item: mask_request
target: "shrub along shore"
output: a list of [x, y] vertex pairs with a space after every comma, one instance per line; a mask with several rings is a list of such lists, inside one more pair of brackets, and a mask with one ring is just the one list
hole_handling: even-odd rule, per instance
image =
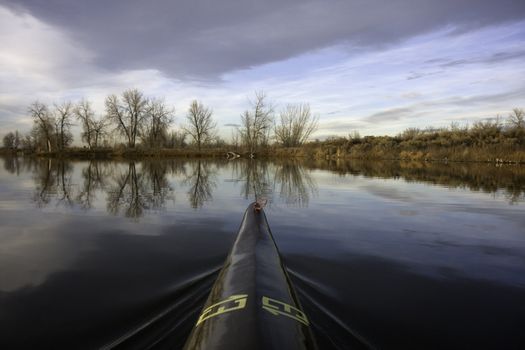
[[[410, 128], [395, 136], [361, 136], [356, 132], [346, 137], [331, 137], [323, 141], [295, 142], [290, 143], [284, 142], [287, 138], [275, 138], [271, 144], [272, 137], [267, 134], [263, 139], [242, 137], [234, 138], [230, 144], [224, 140], [202, 143], [194, 142], [186, 143], [183, 136], [180, 142], [174, 142], [156, 145], [146, 142], [129, 145], [121, 144], [114, 147], [49, 147], [51, 139], [37, 138], [28, 137], [28, 142], [18, 142], [18, 132], [4, 138], [4, 145], [13, 145], [0, 150], [3, 154], [18, 153], [40, 156], [70, 158], [122, 158], [165, 157], [262, 158], [355, 159], [370, 160], [396, 160], [458, 162], [525, 163], [525, 110], [516, 108], [505, 122], [499, 118], [476, 122], [471, 126], [459, 126], [454, 124], [449, 127], [420, 129]], [[287, 115], [292, 122], [300, 113], [293, 109]], [[246, 117], [247, 125], [246, 130], [251, 130], [250, 118]], [[240, 129], [239, 136], [250, 134]], [[52, 148], [53, 152], [45, 151]]]
[[479, 146], [475, 145], [466, 146], [462, 145], [446, 146], [434, 145], [416, 146], [383, 137], [366, 137], [359, 141], [342, 138], [307, 143], [300, 147], [288, 148], [276, 146], [269, 146], [252, 154], [242, 149], [237, 149], [233, 147], [209, 148], [204, 148], [200, 150], [190, 148], [172, 149], [165, 148], [155, 149], [140, 148], [132, 149], [123, 149], [101, 148], [97, 149], [77, 148], [71, 148], [58, 152], [29, 152], [22, 150], [17, 151], [4, 149], [0, 150], [0, 154], [9, 155], [19, 155], [58, 158], [83, 159], [129, 159], [152, 158], [258, 158], [273, 159], [301, 158], [312, 159], [327, 159], [331, 160], [342, 159], [375, 160], [402, 160], [440, 162], [478, 162], [501, 163], [514, 163], [525, 164], [525, 147], [520, 145], [510, 145], [506, 143]]
[[[263, 91], [256, 92], [248, 107], [240, 116], [240, 123], [235, 125], [229, 142], [218, 136], [217, 123], [213, 117], [213, 110], [197, 100], [192, 101], [186, 113], [185, 121], [180, 124], [178, 130], [173, 130], [174, 110], [162, 98], [148, 97], [139, 89], [127, 89], [119, 96], [112, 94], [105, 98], [105, 114], [97, 116], [90, 101], [84, 99], [76, 103], [67, 101], [50, 106], [35, 100], [29, 107], [28, 112], [33, 120], [33, 128], [23, 135], [17, 130], [5, 134], [3, 138], [4, 150], [0, 149], [0, 153], [18, 153], [61, 158], [130, 158], [153, 157], [214, 157], [344, 159], [484, 162], [507, 163], [525, 163], [525, 109], [515, 107], [505, 120], [499, 116], [474, 122], [471, 126], [454, 124], [448, 127], [419, 129], [410, 128], [395, 136], [361, 136], [355, 131], [346, 137], [330, 137], [324, 140], [308, 141], [318, 128], [319, 116], [312, 113], [309, 103], [289, 104], [276, 111], [273, 102], [269, 100]], [[82, 147], [74, 147], [72, 130], [75, 120], [80, 123]]]

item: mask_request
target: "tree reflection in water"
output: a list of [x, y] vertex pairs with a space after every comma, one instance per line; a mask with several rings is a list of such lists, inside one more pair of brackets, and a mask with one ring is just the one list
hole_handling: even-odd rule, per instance
[[[174, 199], [172, 187], [167, 179], [168, 165], [177, 165], [177, 163], [172, 162], [170, 163], [158, 160], [145, 162], [143, 163], [143, 167], [145, 175], [145, 183], [148, 190], [144, 195], [150, 209], [159, 210], [164, 209], [166, 201]], [[173, 169], [178, 170], [176, 166], [171, 168]]]
[[317, 194], [317, 184], [306, 169], [296, 161], [287, 161], [276, 163], [271, 163], [264, 161], [249, 160], [242, 162], [236, 162], [232, 167], [233, 177], [237, 179], [236, 181], [242, 183], [241, 193], [246, 199], [251, 198], [255, 199], [263, 197], [269, 199], [269, 206], [274, 199], [273, 196], [277, 194], [287, 205], [292, 206], [304, 207], [308, 206], [311, 194]]
[[144, 198], [141, 194], [145, 192], [144, 183], [144, 178], [141, 172], [137, 173], [135, 162], [130, 162], [126, 171], [113, 174], [114, 184], [109, 188], [107, 196], [107, 211], [114, 215], [119, 215], [122, 211], [126, 217], [136, 218], [142, 216], [143, 210], [147, 208]]
[[269, 163], [264, 161], [251, 160], [235, 160], [231, 162], [232, 176], [234, 182], [241, 183], [241, 194], [246, 199], [252, 199], [254, 200], [258, 197], [263, 197], [271, 199], [272, 193], [269, 168]]
[[46, 207], [53, 203], [57, 207], [77, 207], [84, 210], [92, 209], [98, 195], [106, 193], [106, 208], [108, 212], [114, 215], [122, 214], [127, 217], [136, 218], [143, 216], [145, 210], [160, 210], [164, 208], [167, 200], [174, 198], [172, 189], [166, 177], [169, 163], [148, 161], [138, 165], [134, 162], [124, 164], [111, 162], [91, 161], [81, 169], [81, 179], [78, 184], [73, 184], [73, 163], [67, 160], [53, 159], [33, 159], [27, 164], [32, 164], [33, 177], [35, 184], [33, 199], [39, 207]]
[[[241, 197], [254, 200], [257, 196], [269, 198], [269, 205], [278, 200], [290, 206], [306, 207], [317, 193], [317, 185], [311, 173], [315, 169], [327, 170], [342, 176], [351, 175], [378, 178], [402, 179], [408, 182], [424, 182], [452, 188], [465, 188], [505, 197], [511, 205], [525, 200], [525, 167], [512, 165], [496, 166], [492, 164], [391, 162], [355, 161], [273, 161], [237, 159], [231, 162], [203, 160], [150, 160], [138, 162], [91, 161], [87, 162], [75, 162], [58, 159], [22, 157], [3, 157], [6, 174], [21, 174], [31, 171], [34, 182], [33, 201], [40, 207], [78, 208], [84, 210], [89, 210], [102, 204], [109, 213], [137, 219], [149, 211], [154, 212], [165, 209], [167, 201], [174, 200], [173, 182], [180, 181], [187, 189], [186, 196], [191, 207], [200, 208], [212, 199], [221, 168], [231, 171], [230, 179], [240, 186]], [[75, 167], [81, 167], [80, 171], [73, 171]]]
[[35, 189], [33, 197], [34, 201], [38, 204], [36, 205], [40, 207], [46, 206], [49, 202], [50, 204], [51, 199], [56, 193], [56, 188], [54, 181], [56, 177], [52, 175], [53, 167], [53, 159], [48, 159], [46, 160], [39, 160], [36, 165], [35, 170], [33, 174], [33, 178], [35, 182]]
[[481, 163], [471, 163], [451, 162], [447, 163], [407, 161], [374, 161], [352, 160], [335, 160], [310, 161], [306, 164], [310, 168], [326, 169], [341, 175], [353, 174], [367, 177], [392, 178], [401, 178], [408, 182], [422, 182], [440, 185], [451, 188], [466, 188], [472, 191], [479, 191], [494, 194], [502, 194], [512, 204], [525, 200], [525, 167], [520, 165]]
[[96, 192], [100, 190], [104, 190], [109, 174], [107, 164], [96, 161], [90, 161], [87, 167], [82, 170], [83, 183], [75, 199], [82, 209], [91, 209], [93, 201], [96, 199]]
[[15, 155], [9, 155], [4, 157], [3, 156], [4, 164], [4, 169], [11, 174], [15, 174], [18, 176], [20, 173], [21, 162], [19, 157]]
[[190, 204], [192, 208], [199, 208], [203, 206], [206, 201], [211, 201], [213, 198], [212, 194], [213, 190], [216, 186], [215, 180], [216, 172], [208, 161], [204, 161], [199, 159], [199, 160], [192, 162], [188, 162], [191, 168], [191, 170], [186, 176], [183, 182], [185, 185], [189, 185], [190, 187], [187, 193]]
[[33, 198], [39, 207], [47, 206], [53, 199], [56, 206], [65, 206], [69, 207], [73, 206], [74, 201], [71, 195], [72, 191], [72, 174], [73, 168], [70, 162], [53, 159], [40, 159], [36, 161], [35, 167], [34, 178], [36, 186]]
[[317, 184], [308, 171], [296, 162], [291, 161], [289, 162], [285, 162], [276, 167], [275, 175], [274, 175], [276, 191], [285, 202], [288, 205], [300, 207], [306, 207], [308, 206], [311, 194], [316, 195], [318, 192]]
[[167, 165], [159, 161], [148, 161], [136, 166], [135, 162], [130, 162], [126, 170], [117, 169], [112, 173], [113, 185], [108, 189], [107, 198], [107, 211], [114, 215], [119, 215], [122, 213], [127, 217], [134, 218], [138, 218], [144, 215], [144, 210], [154, 210], [156, 211], [164, 209], [166, 200], [174, 198], [172, 194], [173, 191], [166, 177], [167, 169]]

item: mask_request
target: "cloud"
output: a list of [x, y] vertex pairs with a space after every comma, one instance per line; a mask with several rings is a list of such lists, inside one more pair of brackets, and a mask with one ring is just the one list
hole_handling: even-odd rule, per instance
[[406, 118], [409, 116], [414, 114], [415, 112], [414, 108], [401, 107], [403, 108], [394, 108], [375, 113], [365, 118], [365, 122], [375, 123], [379, 123], [386, 122], [395, 121]]
[[337, 119], [327, 120], [319, 122], [318, 129], [320, 133], [330, 133], [331, 136], [334, 132], [339, 133], [343, 130], [345, 134], [352, 130], [362, 130], [365, 126], [361, 120], [351, 119]]
[[411, 91], [412, 92], [408, 92], [400, 94], [400, 98], [401, 97], [405, 99], [415, 99], [422, 98], [423, 96], [422, 94], [417, 92]]
[[409, 80], [413, 80], [418, 79], [424, 77], [432, 76], [437, 74], [444, 73], [441, 71], [437, 71], [435, 72], [429, 72], [425, 73], [417, 72], [411, 72], [411, 74], [405, 79]]
[[518, 59], [522, 59], [525, 58], [525, 50], [518, 50], [520, 51], [510, 52], [500, 52], [493, 54], [488, 58], [484, 62], [491, 63], [500, 63], [504, 62], [508, 60]]
[[374, 49], [453, 24], [459, 33], [484, 26], [525, 18], [525, 1], [501, 0], [497, 2], [490, 0], [411, 0], [387, 1], [381, 0], [357, 1], [290, 0], [252, 1], [224, 0], [219, 2], [206, 0], [179, 1], [163, 0], [148, 2], [137, 0], [93, 1], [31, 0], [6, 0], [5, 4], [18, 11], [31, 13], [35, 17], [62, 29], [90, 51], [96, 53], [96, 64], [107, 69], [156, 69], [170, 76], [186, 79], [198, 77], [212, 79], [228, 72], [282, 60], [315, 50], [343, 43], [354, 49]]
[[[91, 72], [87, 67], [93, 56], [89, 51], [79, 46], [66, 35], [55, 28], [46, 24], [30, 15], [22, 13], [16, 14], [0, 6], [0, 65], [0, 116], [3, 122], [2, 129], [8, 123], [14, 123], [17, 128], [29, 122], [19, 117], [25, 114], [30, 100], [40, 99], [45, 100], [58, 97], [64, 90], [69, 88], [65, 82], [75, 81], [81, 85], [83, 77], [89, 76]], [[83, 67], [79, 72], [78, 67]]]
[[500, 93], [486, 94], [475, 95], [466, 97], [456, 96], [423, 103], [423, 105], [434, 108], [453, 105], [455, 106], [468, 107], [473, 107], [479, 105], [484, 105], [504, 103], [521, 99], [525, 103], [525, 87], [521, 87], [515, 90], [505, 91]]
[[[504, 8], [497, 10], [496, 16], [480, 15], [478, 22], [468, 13], [450, 14], [451, 8], [460, 8], [470, 1], [462, 0], [449, 3], [422, 1], [439, 13], [436, 20], [433, 12], [415, 2], [414, 7], [403, 12], [409, 1], [375, 3], [379, 9], [377, 19], [366, 9], [356, 23], [350, 20], [358, 15], [343, 10], [355, 7], [356, 2], [293, 1], [234, 6], [229, 0], [222, 2], [219, 10], [214, 2], [202, 10], [199, 0], [191, 5], [160, 1], [154, 6], [117, 1], [106, 4], [102, 11], [99, 2], [65, 2], [60, 6], [53, 0], [44, 5], [39, 2], [9, 2], [9, 10], [0, 5], [0, 117], [1, 132], [13, 130], [27, 131], [31, 122], [26, 113], [27, 107], [35, 98], [47, 103], [86, 98], [93, 101], [97, 114], [104, 114], [104, 98], [111, 93], [119, 94], [126, 88], [135, 87], [143, 90], [146, 96], [164, 97], [176, 110], [175, 129], [182, 123], [190, 101], [197, 98], [212, 108], [225, 139], [239, 122], [239, 115], [249, 106], [248, 99], [257, 90], [265, 90], [279, 108], [288, 103], [309, 103], [314, 113], [321, 115], [320, 128], [314, 137], [332, 134], [345, 135], [355, 129], [364, 134], [391, 134], [411, 126], [439, 125], [447, 118], [468, 118], [487, 117], [524, 105], [523, 95], [525, 67], [522, 57], [525, 40], [525, 22], [504, 22], [522, 16], [520, 4], [513, 4], [514, 14], [508, 14]], [[472, 8], [475, 13], [484, 13], [494, 5], [481, 3]], [[377, 24], [387, 9], [392, 10], [392, 20]], [[439, 66], [451, 62], [458, 64], [445, 68]], [[210, 18], [210, 11], [223, 18]], [[171, 14], [174, 8], [184, 14]], [[456, 31], [457, 26], [471, 30]], [[410, 16], [418, 17], [413, 23]]]
[[[477, 110], [477, 107], [482, 106], [486, 107], [486, 111], [493, 111], [487, 107], [493, 105], [497, 106], [514, 101], [525, 95], [525, 87], [518, 89], [499, 93], [474, 95], [469, 97], [453, 96], [445, 98], [424, 101], [401, 107], [392, 108], [381, 111], [359, 120], [354, 121], [355, 126], [361, 124], [361, 128], [355, 127], [352, 129], [362, 130], [366, 123], [374, 124], [378, 128], [382, 125], [388, 125], [392, 126], [395, 123], [403, 123], [411, 120], [416, 121], [424, 118], [426, 125], [424, 126], [429, 126], [433, 123], [443, 124], [441, 122], [460, 121], [488, 120], [494, 118], [497, 113], [487, 116], [486, 112], [475, 115], [470, 114], [467, 118], [461, 112], [451, 118], [445, 118], [439, 114], [444, 110], [458, 107], [462, 110]], [[427, 121], [432, 119], [432, 122]]]
[[438, 65], [443, 68], [456, 67], [475, 64], [497, 64], [502, 63], [509, 60], [521, 60], [525, 58], [525, 50], [518, 50], [511, 52], [500, 52], [491, 54], [484, 57], [473, 57], [468, 59], [464, 59], [452, 60]]

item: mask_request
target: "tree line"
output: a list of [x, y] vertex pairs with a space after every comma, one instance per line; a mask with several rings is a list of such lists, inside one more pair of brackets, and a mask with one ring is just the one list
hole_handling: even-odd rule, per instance
[[278, 112], [264, 92], [256, 92], [254, 99], [249, 101], [250, 107], [240, 115], [240, 124], [236, 127], [232, 136], [232, 141], [229, 145], [217, 135], [217, 122], [213, 116], [213, 110], [198, 100], [193, 100], [187, 110], [184, 121], [176, 132], [171, 129], [174, 123], [175, 109], [167, 104], [164, 99], [146, 97], [143, 92], [137, 89], [127, 89], [120, 95], [111, 94], [104, 100], [105, 114], [97, 116], [90, 101], [84, 99], [76, 103], [69, 101], [48, 105], [38, 101], [33, 102], [28, 108], [28, 112], [33, 121], [33, 128], [23, 136], [17, 131], [6, 134], [3, 140], [4, 148], [15, 150], [22, 149], [32, 152], [63, 152], [72, 146], [74, 137], [72, 131], [73, 125], [79, 125], [81, 129], [80, 137], [84, 146], [91, 150], [116, 146], [115, 136], [127, 149], [134, 149], [138, 147], [152, 149], [193, 147], [200, 151], [204, 147], [223, 146], [231, 146], [237, 149], [242, 148], [253, 154], [273, 141], [285, 147], [297, 147], [305, 142], [317, 127], [318, 117], [313, 115], [308, 104], [289, 104]]
[[335, 137], [322, 141], [309, 143], [306, 152], [318, 152], [322, 157], [335, 158], [392, 159], [431, 160], [483, 161], [499, 161], [525, 162], [525, 111], [521, 108], [514, 108], [506, 118], [499, 116], [493, 118], [475, 122], [471, 125], [461, 125], [454, 123], [447, 127], [436, 128], [430, 127], [424, 129], [414, 128], [409, 128], [395, 136], [361, 136], [358, 132], [354, 132], [346, 137]]
[[[439, 160], [446, 159], [486, 161], [507, 158], [521, 162], [525, 160], [525, 111], [521, 108], [514, 108], [506, 118], [499, 116], [464, 126], [454, 123], [448, 127], [419, 129], [409, 128], [395, 136], [362, 136], [356, 131], [346, 137], [330, 137], [323, 141], [307, 141], [318, 127], [318, 117], [312, 113], [309, 104], [289, 104], [278, 109], [262, 90], [255, 93], [252, 99], [248, 99], [248, 108], [240, 114], [240, 122], [232, 131], [231, 142], [226, 142], [218, 136], [217, 125], [212, 108], [194, 99], [187, 108], [184, 118], [177, 130], [172, 130], [176, 110], [162, 99], [146, 97], [139, 89], [128, 89], [117, 95], [112, 94], [106, 97], [103, 114], [97, 116], [90, 101], [82, 99], [79, 103], [66, 102], [49, 105], [36, 101], [29, 106], [28, 112], [34, 122], [33, 127], [28, 133], [10, 132], [3, 137], [4, 148], [14, 150], [23, 149], [29, 152], [62, 152], [71, 147], [73, 140], [72, 126], [79, 125], [81, 129], [81, 141], [88, 150], [116, 147], [130, 149], [149, 149], [153, 155], [159, 149], [192, 148], [200, 152], [204, 147], [252, 154], [269, 149], [278, 156], [308, 156], [326, 158], [425, 159]], [[280, 149], [269, 146], [278, 145]]]

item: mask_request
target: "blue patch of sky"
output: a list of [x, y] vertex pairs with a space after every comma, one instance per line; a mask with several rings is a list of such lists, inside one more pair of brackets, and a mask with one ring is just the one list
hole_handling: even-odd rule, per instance
[[313, 109], [321, 114], [321, 122], [349, 120], [361, 121], [376, 113], [396, 109], [412, 109], [413, 113], [404, 113], [397, 119], [376, 120], [365, 127], [369, 133], [394, 133], [407, 126], [442, 125], [454, 120], [484, 118], [509, 111], [518, 104], [525, 104], [523, 100], [514, 96], [505, 97], [501, 95], [525, 88], [525, 83], [518, 76], [525, 76], [525, 52], [525, 22], [518, 22], [458, 34], [453, 27], [419, 36], [378, 51], [368, 50], [358, 50], [350, 44], [323, 49], [286, 60], [227, 74], [223, 77], [227, 85], [234, 89], [265, 89], [272, 96], [286, 102], [310, 102]]

